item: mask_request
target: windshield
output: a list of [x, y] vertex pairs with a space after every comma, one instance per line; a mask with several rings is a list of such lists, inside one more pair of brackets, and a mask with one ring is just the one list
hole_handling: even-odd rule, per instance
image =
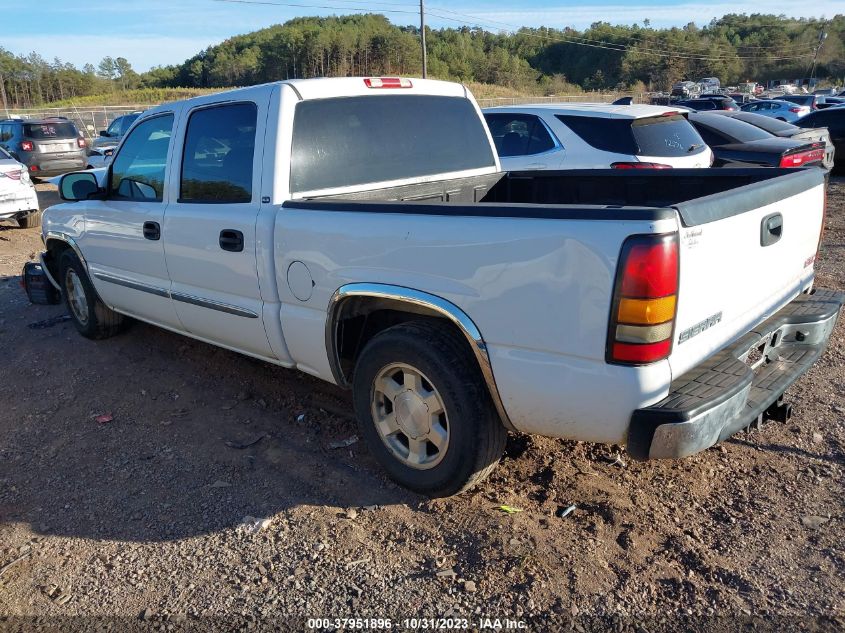
[[785, 95], [780, 99], [801, 105], [806, 106], [812, 106], [815, 100], [815, 95]]
[[31, 139], [38, 140], [61, 138], [74, 138], [78, 135], [75, 127], [72, 123], [64, 121], [48, 121], [43, 123], [33, 124], [26, 124], [23, 126], [24, 130], [24, 137]]

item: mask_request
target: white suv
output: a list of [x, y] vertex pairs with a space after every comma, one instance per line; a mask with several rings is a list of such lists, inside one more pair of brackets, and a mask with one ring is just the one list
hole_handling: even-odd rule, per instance
[[507, 171], [554, 169], [659, 168], [706, 168], [712, 165], [712, 152], [687, 119], [687, 113], [668, 107], [645, 105], [581, 104], [546, 104], [488, 108], [483, 112], [498, 152], [503, 169]]

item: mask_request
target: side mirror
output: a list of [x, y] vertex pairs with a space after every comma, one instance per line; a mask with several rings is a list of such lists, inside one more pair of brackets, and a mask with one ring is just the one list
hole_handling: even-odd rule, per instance
[[62, 200], [69, 201], [77, 201], [88, 200], [94, 195], [98, 194], [100, 190], [96, 176], [90, 172], [77, 172], [63, 175], [59, 184], [59, 193]]
[[110, 137], [110, 135], [107, 130], [100, 130], [99, 132], [99, 136], [101, 137], [108, 138]]

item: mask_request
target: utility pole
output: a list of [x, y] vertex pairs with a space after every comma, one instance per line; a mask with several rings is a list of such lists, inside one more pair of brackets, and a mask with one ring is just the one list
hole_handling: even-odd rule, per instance
[[425, 19], [424, 0], [420, 0], [420, 34], [421, 40], [422, 62], [422, 77], [427, 79], [427, 53], [426, 46], [425, 23]]
[[828, 35], [826, 31], [820, 31], [819, 37], [818, 44], [815, 49], [810, 76], [810, 80], [814, 78], [818, 54], [822, 46]]

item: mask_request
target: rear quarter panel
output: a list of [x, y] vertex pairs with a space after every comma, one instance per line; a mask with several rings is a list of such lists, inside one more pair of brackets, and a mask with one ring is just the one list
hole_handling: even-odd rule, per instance
[[[661, 398], [669, 384], [668, 363], [662, 362], [643, 370], [607, 365], [604, 360], [607, 323], [617, 260], [623, 240], [630, 234], [675, 231], [677, 220], [643, 221], [601, 221], [423, 215], [410, 213], [345, 212], [281, 208], [276, 222], [274, 248], [282, 322], [291, 355], [300, 369], [332, 380], [324, 340], [327, 306], [336, 289], [353, 281], [390, 284], [421, 290], [446, 299], [465, 311], [478, 327], [488, 347], [497, 384], [512, 423], [522, 431], [612, 443], [623, 441], [631, 410]], [[306, 265], [313, 280], [313, 293], [306, 302], [294, 298], [287, 280], [288, 267], [298, 260]]]

